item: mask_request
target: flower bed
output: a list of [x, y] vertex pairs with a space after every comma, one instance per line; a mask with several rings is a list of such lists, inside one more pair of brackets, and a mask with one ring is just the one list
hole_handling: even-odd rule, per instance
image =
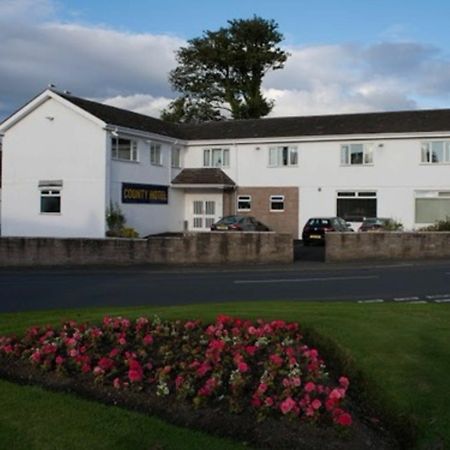
[[0, 356], [8, 359], [29, 361], [33, 366], [47, 372], [55, 372], [70, 377], [84, 374], [97, 384], [113, 386], [116, 390], [152, 392], [160, 397], [173, 396], [180, 400], [191, 402], [195, 407], [220, 405], [235, 413], [250, 411], [260, 420], [270, 416], [285, 416], [299, 421], [327, 423], [345, 427], [352, 425], [352, 416], [343, 406], [349, 380], [342, 376], [336, 384], [332, 383], [317, 350], [309, 347], [304, 343], [297, 324], [278, 321], [255, 323], [220, 315], [214, 324], [204, 326], [198, 321], [162, 321], [157, 317], [151, 320], [143, 317], [133, 321], [119, 317], [105, 317], [101, 326], [79, 324], [67, 321], [59, 330], [48, 327], [31, 327], [21, 339], [13, 337], [0, 337]]

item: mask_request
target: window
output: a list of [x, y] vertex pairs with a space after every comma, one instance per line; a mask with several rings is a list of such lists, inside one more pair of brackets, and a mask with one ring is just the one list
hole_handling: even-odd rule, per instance
[[280, 146], [282, 147], [277, 147], [269, 148], [269, 166], [273, 167], [298, 166], [298, 152], [296, 147]]
[[346, 221], [351, 222], [362, 222], [367, 217], [377, 217], [377, 203], [376, 192], [363, 191], [361, 192], [337, 192], [337, 215]]
[[274, 195], [270, 196], [270, 210], [273, 211], [284, 211], [284, 202], [285, 198], [284, 195]]
[[229, 167], [229, 149], [216, 148], [212, 149], [204, 149], [204, 161], [203, 163], [204, 167]]
[[250, 211], [251, 209], [251, 196], [249, 195], [239, 195], [237, 199], [237, 210], [240, 211]]
[[416, 191], [415, 206], [415, 223], [420, 224], [431, 224], [441, 220], [448, 220], [450, 217], [450, 191]]
[[441, 164], [450, 163], [450, 141], [431, 141], [429, 142], [423, 142], [421, 146], [421, 163], [437, 164]]
[[150, 161], [152, 165], [155, 165], [162, 166], [162, 159], [161, 144], [152, 142], [150, 145]]
[[171, 154], [171, 167], [174, 168], [180, 168], [181, 166], [181, 149], [178, 147], [172, 147]]
[[136, 162], [138, 160], [137, 153], [137, 142], [133, 140], [121, 138], [114, 137], [112, 140], [112, 158], [117, 160], [126, 161], [132, 161]]
[[368, 144], [357, 143], [353, 144], [346, 144], [341, 146], [341, 165], [369, 165], [373, 164], [373, 144]]
[[61, 193], [60, 189], [51, 188], [53, 189], [41, 190], [40, 207], [40, 213], [61, 213]]

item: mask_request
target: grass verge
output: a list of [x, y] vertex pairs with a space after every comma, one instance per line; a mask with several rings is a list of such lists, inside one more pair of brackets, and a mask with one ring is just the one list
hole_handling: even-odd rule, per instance
[[[450, 391], [447, 386], [450, 370], [450, 308], [446, 305], [379, 304], [365, 305], [350, 303], [313, 303], [272, 302], [199, 305], [176, 307], [111, 308], [4, 314], [0, 315], [0, 334], [21, 333], [30, 325], [48, 323], [57, 324], [63, 319], [96, 321], [107, 313], [134, 317], [144, 314], [158, 314], [165, 318], [199, 318], [205, 321], [212, 320], [219, 312], [247, 318], [280, 318], [300, 323], [337, 367], [344, 370], [367, 389], [360, 392], [361, 399], [381, 408], [393, 425], [401, 428], [403, 424], [415, 423], [417, 430], [417, 447], [450, 447]], [[170, 426], [156, 419], [78, 399], [73, 396], [46, 392], [35, 387], [19, 386], [0, 381], [0, 439], [8, 448], [29, 449], [78, 448], [109, 449], [136, 448], [174, 449], [183, 448], [239, 448], [238, 444], [192, 431]], [[76, 436], [86, 436], [81, 442]], [[402, 430], [408, 432], [408, 427], [404, 426]]]

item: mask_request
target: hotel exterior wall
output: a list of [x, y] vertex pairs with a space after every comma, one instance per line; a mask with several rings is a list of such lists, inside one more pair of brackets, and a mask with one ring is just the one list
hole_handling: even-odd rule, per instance
[[[99, 126], [55, 100], [50, 99], [25, 117], [6, 132], [3, 141], [2, 232], [3, 236], [103, 237], [105, 233], [106, 183], [105, 179], [106, 163], [106, 132]], [[41, 214], [40, 209], [40, 195], [39, 184], [40, 180], [62, 180], [63, 184], [61, 191], [61, 214]]]
[[[299, 188], [299, 230], [301, 230], [308, 219], [315, 216], [333, 216], [337, 214], [336, 200], [338, 191], [375, 191], [377, 195], [377, 215], [381, 217], [390, 217], [403, 223], [406, 229], [413, 229], [424, 224], [415, 224], [415, 190], [450, 190], [450, 164], [431, 165], [421, 163], [421, 142], [425, 140], [449, 139], [449, 133], [424, 133], [416, 136], [393, 135], [333, 136], [318, 139], [314, 137], [301, 139], [289, 138], [275, 138], [243, 142], [227, 141], [211, 143], [191, 143], [188, 148], [186, 162], [188, 167], [203, 167], [202, 148], [221, 147], [230, 149], [230, 167], [222, 169], [240, 186], [265, 187], [274, 186]], [[340, 145], [353, 142], [366, 142], [375, 144], [372, 165], [345, 166], [340, 164]], [[269, 148], [281, 145], [295, 146], [298, 150], [298, 165], [290, 167], [269, 167]]]

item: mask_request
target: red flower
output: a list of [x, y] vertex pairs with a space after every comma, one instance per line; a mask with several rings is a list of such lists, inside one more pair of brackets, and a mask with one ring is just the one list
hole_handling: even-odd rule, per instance
[[239, 372], [244, 373], [248, 371], [249, 369], [247, 363], [243, 362], [239, 362], [238, 364], [238, 368]]
[[314, 391], [316, 387], [314, 383], [313, 382], [309, 382], [307, 383], [306, 383], [305, 387], [305, 391], [309, 393]]
[[107, 371], [113, 368], [114, 366], [114, 362], [112, 359], [105, 357], [104, 357], [100, 359], [97, 364], [100, 368], [106, 371]]
[[141, 364], [136, 360], [132, 359], [128, 362], [129, 366], [128, 377], [131, 383], [132, 382], [138, 382], [142, 381], [143, 375], [143, 370]]
[[145, 345], [151, 345], [153, 342], [153, 336], [148, 334], [149, 335], [146, 335], [143, 339], [144, 346]]
[[275, 365], [279, 367], [283, 364], [283, 358], [282, 358], [277, 354], [273, 354], [269, 356], [270, 363], [271, 362]]
[[336, 422], [338, 424], [342, 426], [350, 426], [352, 423], [352, 418], [350, 414], [344, 412], [337, 417]]

